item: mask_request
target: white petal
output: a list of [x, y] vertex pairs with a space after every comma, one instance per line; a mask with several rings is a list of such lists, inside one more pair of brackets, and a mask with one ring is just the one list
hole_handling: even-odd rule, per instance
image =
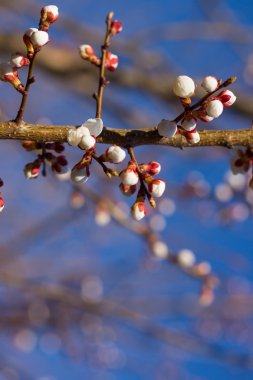
[[173, 121], [171, 121], [164, 119], [163, 118], [157, 126], [157, 129], [160, 136], [165, 137], [171, 138], [176, 134], [177, 130], [177, 124]]
[[90, 118], [81, 125], [81, 127], [85, 127], [89, 129], [91, 135], [95, 136], [96, 137], [100, 135], [103, 129], [103, 123], [102, 119], [98, 118], [93, 118], [95, 119]]

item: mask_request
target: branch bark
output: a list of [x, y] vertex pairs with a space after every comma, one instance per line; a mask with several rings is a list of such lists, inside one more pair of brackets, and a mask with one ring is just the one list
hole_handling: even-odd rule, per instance
[[[144, 145], [159, 145], [175, 147], [179, 148], [190, 147], [219, 146], [230, 148], [240, 146], [249, 147], [253, 147], [253, 128], [237, 130], [205, 130], [199, 131], [201, 139], [199, 143], [192, 145], [188, 144], [184, 138], [178, 134], [173, 138], [163, 138], [159, 136], [155, 128], [147, 128], [139, 130], [123, 130], [119, 129], [105, 128], [102, 133], [97, 139], [97, 143], [108, 144], [115, 144], [125, 148], [130, 147], [134, 147]], [[11, 140], [27, 140], [45, 142], [50, 141], [67, 142], [67, 135], [69, 130], [78, 127], [69, 125], [39, 125], [23, 123], [18, 127], [14, 121], [0, 122], [0, 139]]]

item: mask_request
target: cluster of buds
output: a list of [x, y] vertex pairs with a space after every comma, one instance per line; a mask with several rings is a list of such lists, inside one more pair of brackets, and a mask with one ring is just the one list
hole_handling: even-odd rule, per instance
[[29, 152], [33, 151], [37, 151], [37, 156], [36, 160], [32, 162], [25, 165], [24, 170], [25, 177], [28, 179], [34, 179], [38, 177], [41, 171], [41, 168], [43, 168], [42, 174], [45, 176], [46, 172], [45, 168], [47, 163], [51, 168], [54, 173], [64, 173], [67, 167], [68, 162], [65, 156], [61, 154], [65, 149], [63, 144], [56, 142], [50, 142], [43, 144], [31, 141], [24, 141], [22, 145]]
[[231, 90], [223, 90], [215, 96], [212, 95], [221, 88], [232, 84], [236, 78], [230, 78], [222, 84], [221, 80], [217, 80], [214, 76], [206, 76], [201, 83], [201, 87], [206, 93], [202, 100], [195, 105], [191, 106], [191, 99], [194, 95], [197, 87], [194, 82], [190, 77], [183, 75], [176, 77], [173, 87], [173, 91], [180, 100], [185, 109], [181, 117], [171, 121], [164, 119], [157, 125], [157, 129], [160, 136], [170, 138], [174, 137], [178, 133], [185, 137], [185, 138], [189, 144], [197, 144], [200, 140], [200, 135], [196, 129], [198, 120], [209, 122], [218, 117], [222, 114], [224, 107], [230, 107], [235, 102], [236, 97]]
[[5, 63], [0, 64], [0, 80], [5, 81], [3, 82], [8, 82], [19, 92], [23, 94], [24, 92], [24, 87], [19, 79], [18, 70], [19, 69], [25, 66], [28, 66], [30, 63], [29, 59], [18, 53], [14, 53], [16, 54], [12, 55], [9, 61]]
[[[1, 192], [0, 193], [0, 212], [2, 212], [4, 208], [4, 202]], [[1, 188], [4, 184], [3, 180], [0, 178], [0, 186]]]
[[244, 151], [240, 150], [237, 150], [236, 155], [231, 161], [231, 170], [233, 174], [243, 174], [247, 173], [251, 168], [252, 172], [252, 176], [249, 182], [249, 186], [252, 190], [253, 188], [253, 153], [252, 149], [248, 148]]
[[161, 179], [157, 179], [152, 176], [159, 174], [161, 167], [159, 163], [153, 161], [147, 164], [138, 165], [135, 161], [131, 160], [128, 164], [127, 168], [123, 170], [120, 174], [121, 183], [119, 186], [122, 194], [126, 196], [130, 196], [134, 194], [137, 190], [137, 186], [140, 180], [140, 186], [135, 203], [131, 206], [131, 213], [134, 219], [138, 221], [142, 219], [147, 213], [145, 202], [146, 197], [152, 207], [156, 207], [154, 197], [161, 197], [165, 190], [165, 182]]
[[[87, 44], [84, 44], [79, 47], [79, 51], [80, 57], [86, 61], [87, 61], [96, 66], [99, 67], [101, 66], [101, 59], [95, 54], [94, 49], [91, 45]], [[105, 55], [105, 68], [110, 71], [113, 72], [117, 69], [119, 61], [118, 56], [107, 50], [106, 50]], [[110, 38], [112, 36], [114, 36], [122, 31], [123, 27], [121, 21], [115, 20], [110, 21], [110, 25], [109, 29], [107, 33], [107, 37]], [[103, 46], [103, 49], [108, 49], [107, 48], [107, 46]]]

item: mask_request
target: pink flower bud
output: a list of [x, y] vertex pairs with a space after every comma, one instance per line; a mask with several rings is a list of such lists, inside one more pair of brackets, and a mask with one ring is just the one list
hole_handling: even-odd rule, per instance
[[0, 212], [2, 212], [4, 208], [4, 201], [1, 194], [0, 195]]
[[94, 51], [93, 47], [87, 44], [82, 44], [84, 45], [80, 45], [79, 50], [80, 55], [82, 59], [86, 60], [93, 56], [94, 56]]
[[129, 197], [134, 194], [137, 188], [137, 186], [135, 185], [129, 186], [131, 185], [124, 185], [122, 182], [119, 186], [120, 190], [122, 193], [124, 195]]
[[27, 52], [28, 58], [32, 58], [32, 57], [34, 53], [34, 47], [31, 40], [31, 37], [34, 32], [38, 31], [38, 29], [36, 28], [29, 28], [25, 33], [23, 37], [23, 40], [27, 48]]
[[179, 251], [177, 256], [177, 260], [181, 267], [185, 268], [189, 268], [193, 266], [195, 263], [196, 259], [194, 254], [191, 250], [187, 249], [182, 249], [184, 250]]
[[94, 136], [88, 135], [83, 135], [81, 138], [80, 142], [78, 146], [82, 149], [89, 150], [95, 147], [96, 143], [96, 138]]
[[43, 46], [48, 43], [49, 39], [48, 33], [44, 31], [39, 30], [32, 33], [32, 34], [30, 38], [32, 43], [33, 47], [37, 49], [41, 48]]
[[143, 173], [146, 173], [152, 176], [153, 175], [159, 174], [161, 170], [161, 167], [160, 163], [153, 161], [152, 161], [147, 164], [143, 164], [139, 165], [140, 169]]
[[182, 128], [187, 131], [191, 131], [195, 129], [197, 124], [195, 118], [191, 118], [189, 119], [184, 119], [181, 124]]
[[179, 76], [178, 76], [174, 82], [173, 87], [173, 91], [177, 97], [186, 98], [193, 96], [195, 91], [195, 84], [193, 80], [190, 77], [183, 75]]
[[33, 179], [37, 178], [40, 172], [40, 165], [36, 163], [28, 163], [24, 168], [24, 173], [26, 178], [29, 179]]
[[80, 168], [77, 166], [76, 166], [71, 170], [71, 174], [70, 177], [73, 182], [78, 183], [84, 183], [88, 180], [89, 176], [87, 173], [87, 169], [86, 167], [82, 167]]
[[131, 214], [133, 218], [137, 221], [139, 221], [144, 218], [147, 212], [146, 209], [145, 203], [142, 201], [136, 201], [131, 208]]
[[202, 82], [201, 84], [202, 88], [208, 92], [212, 92], [216, 90], [218, 87], [218, 82], [216, 78], [212, 76], [206, 76]]
[[123, 185], [128, 185], [130, 186], [135, 185], [138, 183], [139, 179], [138, 173], [134, 169], [130, 168], [128, 168], [124, 170], [120, 173], [121, 182], [122, 180]]
[[207, 115], [204, 115], [203, 113], [203, 115], [199, 117], [203, 122], [209, 122], [213, 120], [215, 118]]
[[25, 57], [18, 53], [11, 55], [11, 59], [10, 63], [15, 67], [13, 68], [20, 68], [24, 66], [28, 66], [30, 63], [29, 59], [25, 58]]
[[15, 89], [21, 93], [25, 92], [24, 91], [24, 88], [18, 76], [18, 72], [12, 67], [10, 63], [4, 63], [0, 65], [0, 80], [11, 83]]
[[199, 133], [195, 130], [191, 130], [193, 131], [188, 131], [184, 133], [184, 135], [186, 139], [189, 144], [195, 144], [199, 142], [200, 141], [200, 137]]
[[236, 97], [232, 91], [228, 90], [223, 90], [218, 96], [219, 99], [222, 103], [224, 107], [229, 107], [233, 105], [236, 100]]
[[114, 35], [115, 35], [121, 32], [123, 28], [123, 26], [122, 22], [117, 20], [113, 20], [111, 24], [111, 34]]
[[157, 126], [158, 134], [163, 137], [167, 137], [170, 138], [174, 137], [177, 132], [177, 126], [176, 122], [167, 120], [166, 119], [162, 119]]
[[47, 31], [51, 24], [55, 22], [58, 18], [59, 16], [58, 7], [54, 5], [50, 5], [43, 7], [41, 10], [41, 15], [40, 24], [39, 26], [41, 31]]
[[207, 113], [208, 116], [215, 118], [217, 118], [222, 114], [223, 110], [223, 105], [221, 101], [217, 99], [213, 99], [207, 104], [205, 109]]
[[114, 54], [109, 51], [107, 51], [106, 54], [106, 59], [105, 66], [108, 70], [113, 72], [114, 71], [117, 69], [119, 60], [117, 55]]
[[116, 164], [122, 162], [125, 158], [126, 157], [126, 153], [123, 149], [116, 145], [111, 145], [106, 151], [104, 155], [105, 158], [108, 162]]
[[166, 185], [164, 181], [160, 179], [155, 179], [149, 184], [148, 188], [151, 195], [155, 197], [161, 197], [163, 194], [165, 190]]

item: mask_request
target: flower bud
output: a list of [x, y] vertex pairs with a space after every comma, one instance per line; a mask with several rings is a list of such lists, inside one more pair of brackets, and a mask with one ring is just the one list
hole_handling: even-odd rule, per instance
[[104, 155], [105, 160], [111, 163], [112, 163], [116, 164], [121, 162], [125, 159], [126, 155], [126, 153], [123, 149], [116, 145], [111, 145], [106, 151]]
[[186, 98], [193, 96], [195, 91], [195, 84], [193, 80], [190, 77], [183, 75], [179, 76], [178, 76], [174, 82], [173, 87], [173, 91], [177, 97]]
[[26, 178], [29, 179], [33, 179], [37, 178], [40, 172], [40, 165], [37, 163], [28, 163], [24, 168], [24, 173]]
[[160, 163], [153, 161], [152, 161], [147, 164], [143, 164], [139, 165], [140, 169], [143, 173], [146, 173], [152, 176], [160, 173], [161, 169], [161, 167]]
[[146, 209], [145, 203], [142, 201], [136, 201], [131, 208], [131, 214], [133, 218], [137, 221], [139, 221], [144, 218], [147, 212]]
[[59, 16], [58, 7], [54, 5], [50, 5], [43, 7], [41, 10], [41, 17], [39, 26], [40, 30], [44, 31], [48, 31], [48, 29], [52, 23], [53, 23], [57, 20]]
[[228, 90], [223, 90], [218, 96], [219, 99], [222, 103], [224, 107], [229, 107], [233, 105], [236, 100], [236, 97], [232, 91]]
[[123, 184], [124, 185], [128, 185], [130, 186], [135, 185], [138, 183], [139, 179], [138, 172], [137, 174], [136, 170], [128, 167], [128, 168], [124, 170], [120, 173], [120, 177]]
[[32, 44], [35, 49], [39, 49], [40, 48], [46, 44], [48, 43], [49, 39], [48, 33], [44, 31], [38, 30], [31, 34], [31, 37], [30, 37]]
[[216, 90], [219, 87], [218, 82], [216, 78], [212, 76], [206, 76], [202, 82], [201, 85], [204, 90], [208, 92], [212, 92]]
[[148, 189], [152, 196], [157, 197], [161, 197], [163, 194], [165, 190], [166, 185], [164, 181], [160, 179], [153, 179], [153, 181], [149, 184]]
[[122, 193], [124, 195], [129, 197], [134, 194], [137, 188], [137, 186], [135, 185], [129, 186], [131, 185], [124, 185], [122, 182], [119, 186], [120, 190]]
[[189, 119], [184, 119], [181, 124], [182, 128], [187, 131], [191, 131], [195, 129], [197, 124], [195, 118], [191, 118]]
[[15, 89], [21, 93], [25, 92], [24, 91], [24, 88], [18, 76], [18, 72], [9, 64], [11, 63], [4, 63], [0, 65], [0, 80], [11, 83]]
[[88, 135], [83, 135], [81, 138], [81, 139], [78, 146], [82, 149], [89, 150], [95, 147], [96, 143], [96, 138], [94, 136]]
[[14, 54], [11, 57], [10, 63], [15, 67], [13, 68], [20, 68], [24, 66], [28, 66], [30, 63], [29, 59], [25, 58], [25, 57], [18, 53]]
[[111, 24], [111, 34], [114, 35], [115, 35], [121, 32], [123, 28], [123, 26], [122, 22], [117, 20], [113, 20]]
[[80, 45], [79, 50], [80, 55], [82, 59], [86, 60], [93, 56], [94, 55], [94, 51], [93, 47], [87, 44], [82, 44], [84, 45]]
[[107, 51], [106, 54], [106, 59], [105, 66], [108, 70], [113, 72], [117, 69], [119, 60], [117, 55], [114, 54], [109, 51]]
[[29, 28], [25, 33], [23, 36], [23, 40], [27, 48], [27, 54], [28, 58], [32, 58], [32, 57], [34, 53], [34, 47], [31, 40], [31, 37], [34, 32], [38, 31], [38, 29], [36, 28]]
[[185, 268], [189, 268], [193, 266], [195, 263], [196, 259], [194, 254], [191, 250], [187, 249], [182, 249], [184, 250], [179, 251], [177, 256], [177, 260], [181, 267]]
[[213, 120], [215, 118], [207, 115], [204, 115], [203, 113], [203, 115], [199, 117], [203, 122], [209, 122]]
[[199, 133], [195, 130], [191, 130], [193, 131], [186, 131], [188, 132], [184, 133], [184, 136], [189, 144], [195, 144], [199, 142], [200, 141], [200, 137]]
[[0, 192], [0, 212], [2, 212], [4, 208], [4, 201]]
[[70, 176], [71, 180], [75, 183], [84, 183], [88, 180], [89, 176], [87, 173], [87, 169], [86, 167], [82, 167], [74, 166], [71, 171], [71, 175]]
[[223, 105], [221, 101], [217, 99], [213, 99], [207, 104], [205, 109], [207, 113], [208, 116], [215, 118], [217, 118], [222, 114], [223, 110]]
[[156, 258], [160, 259], [164, 259], [168, 258], [169, 254], [169, 249], [166, 243], [163, 242], [158, 240], [159, 241], [155, 241], [152, 245], [152, 249], [153, 253], [154, 254]]
[[[81, 125], [82, 126], [77, 129], [79, 129], [84, 127], [88, 129], [91, 135], [97, 137], [102, 133], [103, 127], [103, 120], [100, 118], [90, 118]], [[84, 134], [86, 134], [85, 132]]]
[[177, 126], [176, 122], [167, 120], [166, 119], [162, 119], [157, 126], [158, 134], [163, 137], [167, 137], [170, 138], [174, 137], [177, 132]]

